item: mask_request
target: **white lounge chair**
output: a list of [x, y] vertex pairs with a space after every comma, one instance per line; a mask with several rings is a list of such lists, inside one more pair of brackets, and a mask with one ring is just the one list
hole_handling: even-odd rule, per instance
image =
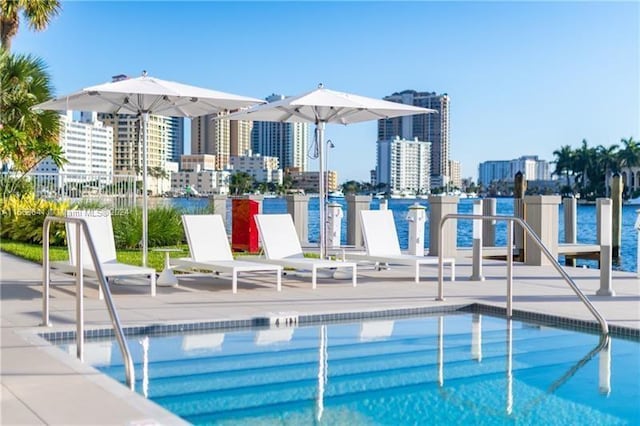
[[179, 269], [193, 269], [231, 274], [232, 278], [232, 292], [237, 294], [237, 277], [239, 272], [250, 272], [275, 271], [277, 280], [276, 287], [277, 291], [281, 291], [281, 281], [282, 267], [278, 265], [238, 260], [234, 260], [222, 219], [221, 215], [183, 215], [182, 220], [189, 247], [191, 258], [172, 259], [172, 265]]
[[[66, 216], [83, 218], [86, 222], [97, 253], [98, 259], [105, 277], [109, 280], [118, 277], [126, 277], [142, 275], [150, 278], [151, 296], [156, 296], [156, 272], [154, 268], [136, 266], [118, 262], [116, 258], [116, 250], [110, 211], [106, 210], [68, 210]], [[76, 273], [76, 224], [66, 223], [67, 242], [69, 255], [69, 261], [61, 261], [51, 262], [51, 267], [65, 273]], [[95, 267], [88, 246], [86, 238], [83, 238], [81, 247], [83, 270], [83, 274], [92, 277], [97, 277]], [[100, 286], [99, 296], [102, 298], [102, 292]]]
[[[420, 267], [424, 265], [438, 265], [438, 257], [416, 256], [402, 253], [400, 248], [395, 225], [393, 218], [393, 214], [391, 210], [363, 210], [361, 213], [361, 227], [365, 244], [366, 253], [346, 253], [347, 258], [352, 260], [374, 262], [380, 264], [410, 266], [414, 268], [415, 274], [415, 282], [419, 284], [420, 276]], [[455, 280], [455, 258], [444, 258], [443, 260], [445, 265], [449, 265], [451, 269], [451, 281]]]
[[341, 262], [321, 259], [305, 258], [298, 238], [292, 218], [289, 214], [259, 214], [254, 216], [259, 231], [259, 235], [267, 261], [279, 264], [283, 266], [299, 270], [311, 270], [312, 276], [312, 288], [316, 290], [317, 276], [317, 269], [325, 269], [350, 268], [352, 271], [352, 283], [354, 287], [357, 285], [357, 267], [355, 262]]

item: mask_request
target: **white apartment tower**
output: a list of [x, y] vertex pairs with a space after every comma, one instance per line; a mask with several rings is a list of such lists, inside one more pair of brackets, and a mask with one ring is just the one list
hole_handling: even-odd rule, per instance
[[[431, 169], [430, 174], [442, 181], [450, 179], [449, 164], [450, 142], [449, 113], [450, 97], [446, 94], [439, 95], [434, 92], [419, 92], [412, 90], [407, 90], [384, 97], [384, 100], [433, 109], [438, 113], [425, 114], [378, 120], [378, 140], [389, 140], [398, 137], [409, 140], [416, 138], [421, 141], [431, 142]], [[444, 175], [448, 179], [441, 179]]]
[[[280, 168], [285, 169], [295, 169], [302, 172], [307, 170], [307, 150], [309, 135], [309, 124], [305, 123], [293, 123], [265, 122], [255, 121], [253, 127], [251, 141], [251, 147], [253, 152], [266, 156], [277, 157], [279, 161]], [[278, 95], [274, 94], [266, 98], [267, 102], [272, 102], [284, 99], [284, 95]]]
[[381, 140], [377, 141], [377, 156], [376, 179], [379, 184], [386, 184], [389, 192], [411, 191], [415, 193], [427, 193], [430, 188], [430, 166], [431, 144], [425, 141], [401, 139], [397, 137], [393, 139]]
[[74, 121], [72, 111], [67, 111], [66, 114], [60, 115], [60, 136], [59, 143], [68, 162], [59, 168], [48, 158], [40, 163], [36, 168], [36, 172], [43, 173], [51, 173], [65, 175], [58, 181], [61, 186], [65, 182], [79, 182], [97, 180], [104, 184], [112, 184], [113, 176], [113, 129], [97, 120], [97, 113], [82, 113], [79, 121]]

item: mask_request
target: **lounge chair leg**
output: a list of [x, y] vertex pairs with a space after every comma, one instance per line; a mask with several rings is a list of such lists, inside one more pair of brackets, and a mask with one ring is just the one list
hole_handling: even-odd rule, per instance
[[315, 264], [312, 268], [312, 289], [316, 289], [317, 275], [317, 270], [315, 266]]
[[277, 271], [276, 269], [277, 281], [277, 291], [280, 292], [281, 290], [281, 278], [282, 272], [279, 268]]
[[152, 297], [156, 296], [156, 283], [157, 285], [156, 278], [156, 274], [154, 273], [150, 275], [151, 283], [151, 295]]
[[419, 283], [420, 277], [420, 264], [416, 262], [415, 269], [415, 283]]
[[235, 294], [237, 293], [237, 271], [234, 270], [232, 274], [232, 293]]
[[455, 281], [455, 261], [452, 261], [451, 264], [451, 281]]
[[356, 287], [357, 285], [357, 268], [355, 264], [352, 269], [352, 283], [353, 287]]

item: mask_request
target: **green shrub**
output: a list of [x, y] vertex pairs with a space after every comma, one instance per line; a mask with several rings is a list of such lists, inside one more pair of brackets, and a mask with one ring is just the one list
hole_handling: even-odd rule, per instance
[[[148, 241], [149, 247], [166, 246], [176, 245], [185, 241], [184, 233], [181, 221], [181, 211], [172, 207], [159, 207], [148, 210]], [[120, 214], [112, 216], [115, 240], [117, 248], [136, 248], [140, 247], [142, 238], [142, 212], [140, 208], [122, 211]]]
[[33, 185], [30, 181], [24, 178], [19, 179], [15, 177], [4, 174], [0, 175], [0, 194], [2, 194], [2, 197], [8, 197], [12, 195], [20, 197], [24, 195], [30, 194], [34, 192]]
[[[36, 199], [33, 193], [21, 196], [17, 196], [13, 195], [3, 200], [2, 204], [0, 222], [1, 227], [0, 232], [1, 237], [15, 241], [38, 244], [42, 242], [42, 229], [45, 217], [50, 215], [55, 216], [64, 216], [65, 212], [69, 206], [68, 202], [60, 202], [41, 199]], [[50, 231], [50, 243], [53, 245], [61, 245], [65, 244], [65, 235], [64, 225], [60, 223], [52, 223]]]

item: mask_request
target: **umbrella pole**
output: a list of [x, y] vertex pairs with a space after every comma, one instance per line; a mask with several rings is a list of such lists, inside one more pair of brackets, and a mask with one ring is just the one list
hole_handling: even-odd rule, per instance
[[148, 128], [149, 112], [143, 112], [142, 115], [142, 162], [143, 166], [142, 168], [143, 192], [142, 215], [142, 266], [147, 267], [148, 243], [148, 214], [147, 173], [148, 161], [147, 163]]
[[325, 215], [326, 217], [325, 202], [325, 181], [326, 183], [325, 175], [326, 171], [324, 169], [324, 140], [325, 122], [321, 121], [317, 123], [318, 135], [318, 149], [319, 171], [319, 217], [320, 221], [319, 226], [319, 241], [320, 249], [319, 251], [321, 260], [326, 258], [326, 222]]

